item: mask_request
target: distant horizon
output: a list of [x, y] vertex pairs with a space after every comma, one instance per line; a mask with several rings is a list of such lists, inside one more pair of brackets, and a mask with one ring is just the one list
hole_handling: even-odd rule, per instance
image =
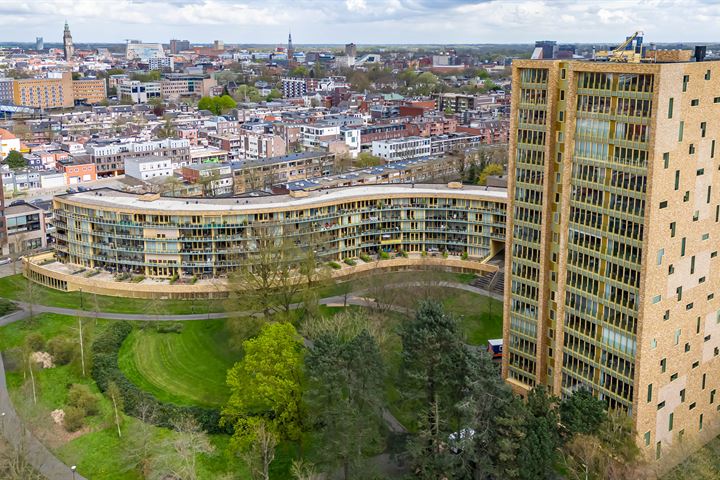
[[[506, 45], [530, 44], [539, 39], [550, 39], [562, 43], [610, 45], [620, 43], [635, 31], [645, 31], [645, 43], [713, 43], [720, 23], [720, 4], [713, 0], [590, 0], [579, 2], [571, 0], [175, 0], [57, 0], [49, 2], [0, 0], [0, 25], [6, 42], [32, 42], [36, 36], [53, 43], [61, 41], [64, 22], [68, 21], [75, 43], [124, 43], [125, 38], [167, 43], [171, 38], [186, 39], [196, 44], [223, 38], [228, 44], [283, 45], [290, 31], [297, 45], [341, 45], [352, 42], [361, 45]], [[692, 41], [678, 41], [673, 38], [686, 32], [695, 37]]]

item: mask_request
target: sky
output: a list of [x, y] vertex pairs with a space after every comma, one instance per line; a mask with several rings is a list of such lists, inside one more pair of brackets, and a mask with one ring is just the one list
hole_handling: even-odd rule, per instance
[[46, 42], [61, 42], [64, 20], [68, 20], [75, 43], [123, 42], [127, 39], [137, 39], [147, 42], [168, 42], [172, 37], [207, 44], [217, 39], [230, 43], [284, 44], [290, 30], [295, 44], [311, 43], [360, 44], [528, 43], [541, 39], [583, 43], [617, 43], [636, 30], [644, 30], [646, 42], [720, 42], [720, 0], [486, 0], [482, 1], [458, 0], [0, 0], [0, 41], [34, 41], [36, 36], [42, 36]]

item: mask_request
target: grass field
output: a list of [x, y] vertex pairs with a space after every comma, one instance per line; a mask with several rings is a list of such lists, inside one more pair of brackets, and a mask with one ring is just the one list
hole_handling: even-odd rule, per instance
[[443, 304], [446, 310], [456, 316], [465, 335], [467, 344], [485, 346], [488, 339], [502, 338], [503, 303], [490, 297], [462, 290], [452, 289], [443, 299]]
[[126, 339], [120, 351], [119, 362], [120, 367], [127, 377], [139, 387], [154, 394], [159, 400], [182, 405], [198, 405], [216, 407], [223, 405], [229, 396], [226, 380], [227, 370], [239, 359], [239, 355], [229, 346], [223, 320], [182, 322], [183, 329], [181, 333], [158, 333], [153, 327], [143, 330], [137, 329]]

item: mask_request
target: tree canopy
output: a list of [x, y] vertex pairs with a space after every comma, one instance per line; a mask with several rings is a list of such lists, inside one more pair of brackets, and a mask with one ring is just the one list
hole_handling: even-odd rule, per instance
[[28, 165], [26, 160], [23, 155], [19, 152], [15, 150], [11, 150], [4, 160], [4, 163], [8, 165], [12, 170], [16, 170], [24, 168]]
[[217, 115], [221, 115], [223, 112], [237, 107], [236, 101], [228, 95], [221, 95], [223, 96], [205, 97], [201, 98], [198, 103], [198, 109], [203, 110], [207, 110]]

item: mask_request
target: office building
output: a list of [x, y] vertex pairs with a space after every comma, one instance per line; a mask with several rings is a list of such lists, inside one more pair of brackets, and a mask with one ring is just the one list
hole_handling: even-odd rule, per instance
[[17, 255], [32, 250], [47, 247], [47, 231], [44, 212], [41, 208], [27, 203], [23, 202], [17, 204], [5, 207], [4, 212], [4, 218], [6, 226], [7, 240], [7, 244], [2, 254], [8, 254]]
[[73, 92], [73, 99], [75, 103], [86, 104], [96, 104], [104, 101], [107, 97], [106, 83], [104, 79], [89, 79], [85, 80], [75, 80], [72, 82]]
[[36, 37], [35, 50], [39, 52], [40, 51], [44, 50], [44, 44], [43, 37]]
[[345, 56], [354, 60], [357, 55], [357, 48], [355, 44], [354, 43], [350, 43], [345, 45]]
[[[720, 134], [720, 62], [623, 63], [545, 60], [515, 60], [513, 66], [506, 262], [503, 375], [516, 392], [526, 393], [536, 385], [547, 385], [553, 394], [563, 396], [585, 387], [612, 408], [624, 408], [633, 419], [639, 445], [648, 458], [661, 459], [684, 438], [685, 445], [699, 445], [715, 435], [720, 401], [715, 394], [720, 385], [720, 193], [713, 178], [719, 158], [716, 143]], [[663, 58], [689, 58], [684, 52], [663, 52]]]
[[162, 86], [160, 82], [122, 81], [117, 88], [118, 98], [133, 103], [148, 103], [149, 100], [162, 97]]
[[170, 159], [166, 157], [152, 156], [148, 157], [131, 157], [125, 158], [124, 163], [125, 175], [144, 181], [161, 178], [166, 178], [173, 175], [173, 165]]
[[188, 140], [182, 139], [166, 139], [154, 141], [127, 143], [100, 143], [87, 145], [86, 150], [92, 156], [92, 160], [97, 168], [97, 175], [101, 177], [117, 175], [124, 173], [125, 159], [135, 157], [168, 158], [173, 165], [186, 164], [190, 162], [190, 144]]
[[166, 57], [161, 43], [128, 43], [126, 46], [126, 60], [132, 60], [147, 61], [152, 58], [159, 58]]
[[424, 137], [407, 137], [398, 139], [382, 140], [372, 142], [372, 155], [382, 158], [389, 162], [417, 158], [430, 155], [431, 151], [431, 139]]
[[170, 53], [174, 54], [178, 54], [179, 52], [184, 51], [190, 50], [190, 42], [187, 40], [183, 40], [171, 39], [169, 45], [170, 49]]

